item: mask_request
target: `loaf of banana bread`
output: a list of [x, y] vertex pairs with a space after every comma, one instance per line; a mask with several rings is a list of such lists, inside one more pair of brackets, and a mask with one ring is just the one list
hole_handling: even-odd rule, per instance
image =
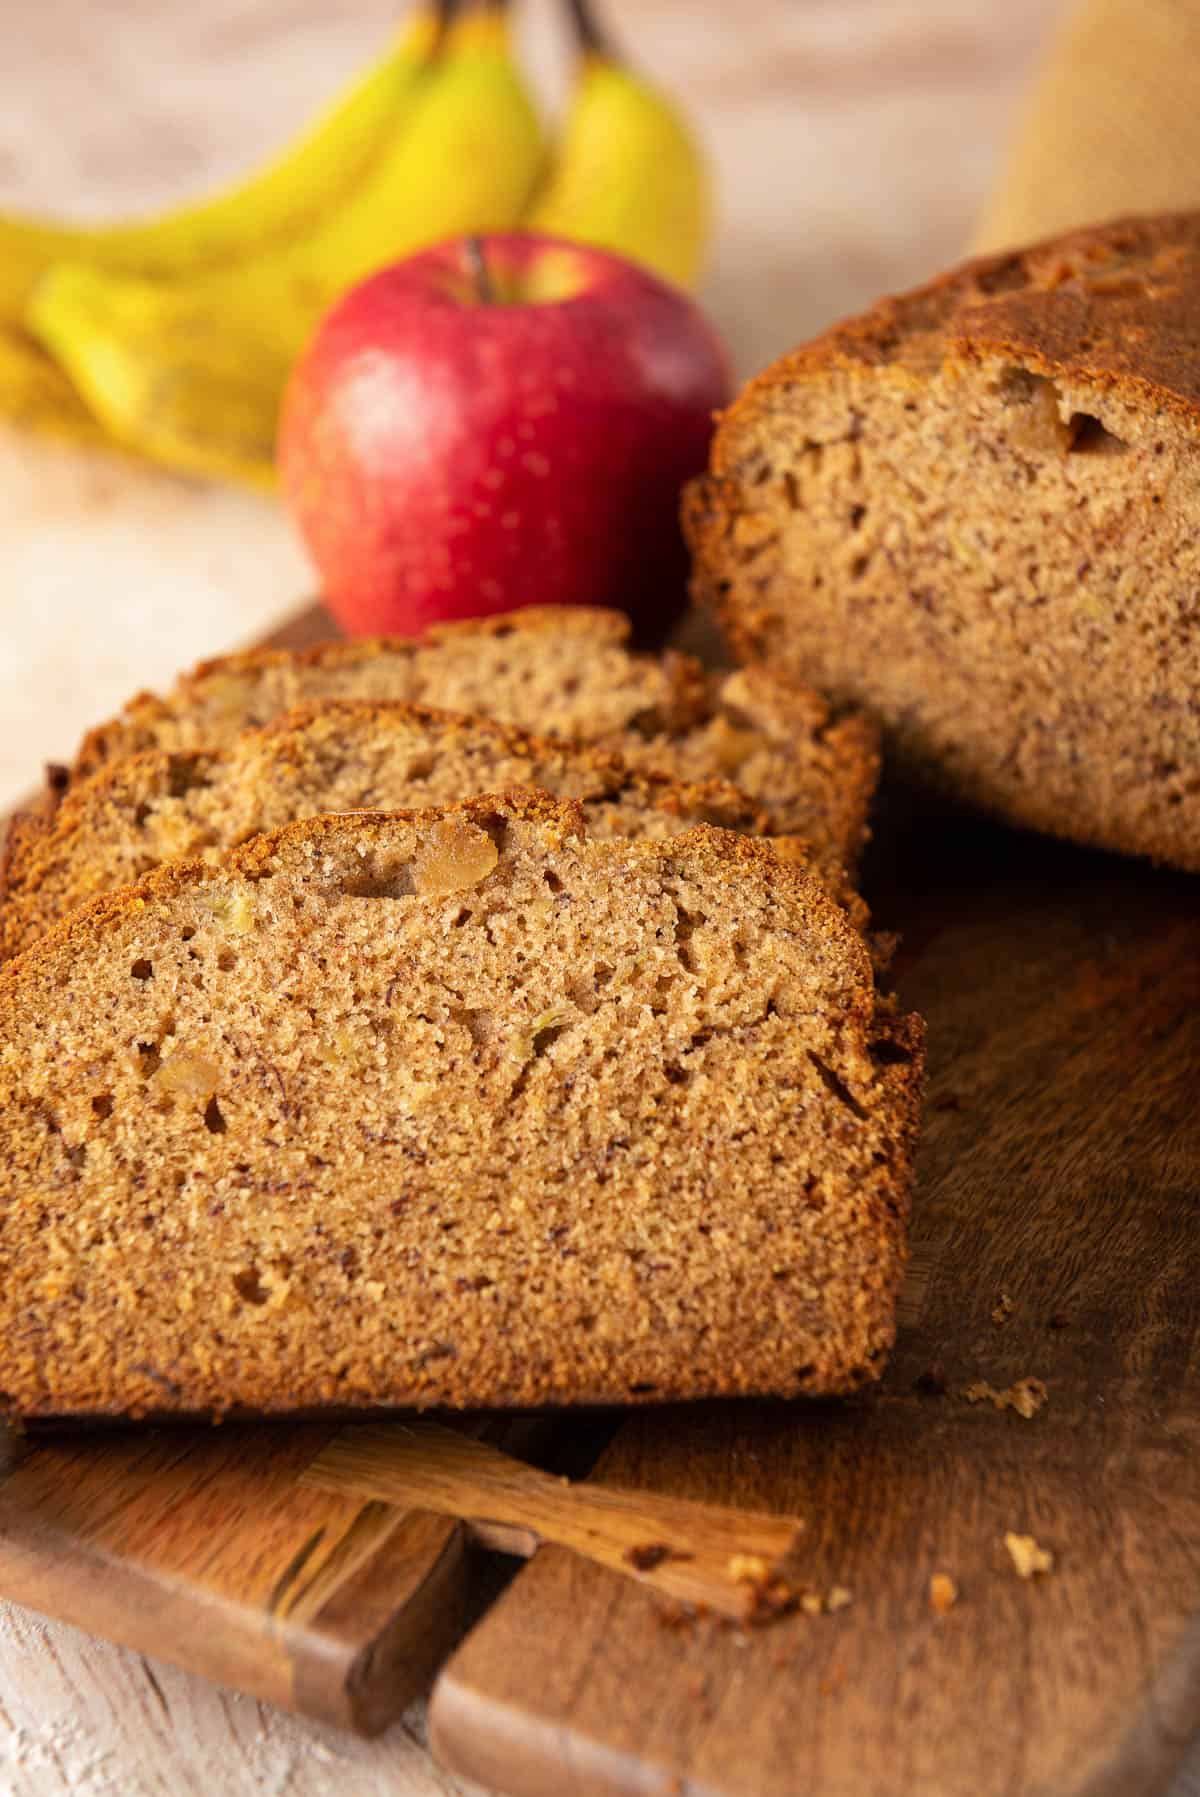
[[826, 690], [836, 704], [862, 706], [883, 723], [896, 765], [1001, 819], [1200, 870], [1200, 605], [1200, 213], [1121, 221], [973, 263], [833, 329], [759, 375], [725, 415], [715, 438], [711, 474], [692, 487], [685, 504], [698, 594], [713, 603], [738, 654]]
[[580, 807], [526, 794], [421, 813], [316, 818], [252, 840], [220, 862], [175, 862], [71, 915], [0, 972], [0, 1404], [14, 1418], [637, 1401], [718, 1394], [847, 1392], [877, 1375], [893, 1336], [920, 1086], [921, 1026], [878, 1001], [864, 944], [819, 881], [754, 839], [703, 825], [663, 841], [589, 838]]

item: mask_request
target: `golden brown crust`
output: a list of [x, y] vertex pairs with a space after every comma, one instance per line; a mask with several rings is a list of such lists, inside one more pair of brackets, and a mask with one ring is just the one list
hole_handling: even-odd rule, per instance
[[[863, 314], [844, 321], [782, 357], [751, 381], [725, 417], [744, 416], [798, 379], [839, 364], [877, 366], [902, 361], [916, 339], [936, 338], [948, 352], [972, 358], [993, 352], [1040, 364], [1046, 373], [1115, 389], [1131, 401], [1167, 410], [1192, 430], [1200, 430], [1200, 334], [1197, 330], [1197, 284], [1200, 279], [1200, 212], [1123, 218], [1050, 238], [1024, 249], [974, 258], [903, 295], [887, 296]], [[727, 470], [728, 434], [718, 430], [711, 467], [718, 478]]]
[[[580, 808], [526, 792], [423, 813], [311, 818], [245, 844], [221, 863], [174, 863], [68, 917], [0, 973], [0, 1093], [6, 1151], [0, 1189], [0, 1406], [15, 1417], [632, 1401], [755, 1392], [847, 1392], [878, 1374], [892, 1338], [921, 1088], [921, 1025], [878, 1003], [862, 941], [810, 872], [782, 865], [765, 842], [702, 826], [665, 842], [588, 841]], [[484, 855], [462, 881], [444, 881], [447, 842], [453, 857]], [[419, 1054], [441, 1075], [419, 1078]]]
[[[14, 813], [9, 819], [5, 830], [3, 848], [0, 854], [0, 944], [3, 939], [4, 918], [13, 893], [21, 884], [23, 873], [36, 844], [48, 826], [51, 815], [43, 804], [26, 811]], [[4, 952], [0, 946], [0, 959]]]

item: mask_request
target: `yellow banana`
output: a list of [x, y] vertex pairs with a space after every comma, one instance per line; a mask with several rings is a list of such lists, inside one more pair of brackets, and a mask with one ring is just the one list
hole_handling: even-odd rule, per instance
[[708, 171], [697, 141], [676, 106], [662, 92], [622, 62], [599, 34], [584, 0], [571, 0], [582, 54], [576, 86], [555, 163], [524, 224], [531, 230], [582, 241], [625, 255], [681, 286], [693, 285], [700, 271], [710, 228], [711, 203]]
[[96, 447], [106, 443], [106, 434], [56, 363], [24, 334], [0, 325], [0, 417], [18, 426], [48, 436]]
[[424, 3], [394, 45], [343, 94], [314, 124], [280, 155], [245, 180], [206, 199], [141, 220], [91, 228], [64, 226], [0, 212], [0, 321], [18, 321], [36, 280], [52, 262], [83, 260], [111, 271], [181, 279], [207, 268], [262, 255], [264, 247], [296, 235], [345, 199], [401, 130], [438, 42], [447, 6]]
[[393, 47], [369, 69], [290, 148], [246, 180], [205, 200], [138, 222], [93, 228], [64, 227], [0, 213], [0, 415], [24, 428], [90, 446], [105, 444], [108, 435], [62, 370], [18, 325], [34, 283], [51, 263], [73, 256], [112, 270], [172, 276], [262, 253], [265, 245], [294, 233], [337, 203], [402, 128], [416, 91], [432, 59], [454, 0], [425, 0]]
[[186, 472], [234, 479], [262, 489], [272, 486], [275, 418], [289, 363], [263, 333], [196, 331], [186, 314], [160, 309], [161, 290], [149, 283], [113, 278], [82, 264], [64, 264], [50, 272], [35, 293], [32, 323], [41, 341], [69, 371], [90, 413], [117, 443], [163, 465]]
[[176, 469], [269, 484], [279, 401], [288, 370], [324, 310], [340, 293], [376, 268], [441, 237], [511, 228], [519, 220], [541, 169], [542, 142], [534, 105], [511, 55], [502, 5], [487, 0], [452, 19], [437, 66], [415, 99], [406, 130], [346, 203], [301, 239], [233, 269], [170, 284], [130, 279], [71, 262], [53, 267], [36, 287], [26, 315], [30, 331], [54, 354], [98, 417], [116, 440]]

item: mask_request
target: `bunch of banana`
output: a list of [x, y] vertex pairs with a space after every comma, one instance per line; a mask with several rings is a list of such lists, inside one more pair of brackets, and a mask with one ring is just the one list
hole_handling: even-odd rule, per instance
[[444, 24], [439, 11], [423, 5], [392, 47], [342, 94], [288, 149], [245, 180], [203, 200], [146, 219], [89, 228], [63, 226], [14, 215], [0, 215], [0, 321], [17, 321], [38, 277], [54, 262], [77, 259], [111, 271], [178, 280], [223, 263], [234, 263], [274, 243], [296, 235], [349, 194], [371, 162], [387, 145], [416, 85], [426, 70]]
[[176, 469], [270, 485], [278, 406], [289, 367], [324, 310], [343, 291], [373, 269], [441, 236], [508, 228], [520, 217], [541, 168], [543, 147], [535, 109], [510, 52], [504, 8], [493, 0], [443, 7], [445, 29], [434, 39], [408, 92], [404, 114], [356, 182], [308, 228], [261, 248], [252, 239], [242, 257], [179, 279], [159, 280], [116, 274], [87, 260], [59, 261], [39, 279], [24, 313], [27, 326], [67, 373], [92, 412], [115, 441]]
[[342, 94], [321, 117], [283, 153], [242, 182], [201, 201], [138, 221], [85, 229], [0, 213], [0, 415], [44, 433], [86, 443], [104, 443], [107, 434], [61, 368], [25, 331], [25, 309], [38, 281], [52, 265], [75, 258], [97, 269], [178, 281], [210, 267], [236, 263], [300, 232], [349, 193], [394, 134], [436, 47], [448, 8], [423, 4], [392, 47]]
[[570, 0], [580, 51], [577, 88], [556, 155], [547, 160], [534, 103], [511, 53], [505, 0], [427, 0], [398, 44], [288, 155], [236, 190], [156, 220], [88, 233], [0, 218], [0, 263], [13, 250], [0, 279], [0, 413], [83, 440], [108, 439], [174, 469], [270, 487], [279, 402], [290, 366], [329, 304], [366, 274], [424, 245], [453, 236], [529, 227], [629, 254], [681, 284], [695, 279], [707, 229], [707, 179], [693, 140], [670, 102], [626, 68], [601, 38], [584, 0]]

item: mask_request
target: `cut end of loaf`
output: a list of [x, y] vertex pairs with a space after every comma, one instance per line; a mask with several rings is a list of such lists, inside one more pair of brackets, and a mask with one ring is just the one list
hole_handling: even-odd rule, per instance
[[1200, 733], [1193, 675], [1200, 502], [1200, 215], [1121, 223], [975, 263], [846, 323], [767, 370], [727, 414], [716, 440], [712, 475], [691, 489], [687, 509], [699, 594], [715, 606], [738, 649], [879, 718], [897, 763], [912, 776], [1007, 820], [1095, 844], [1200, 869]]
[[71, 917], [0, 973], [0, 1093], [5, 1141], [0, 1191], [0, 1401], [13, 1416], [178, 1414], [631, 1401], [754, 1392], [845, 1392], [878, 1375], [893, 1334], [923, 1053], [918, 1022], [877, 1007], [863, 943], [814, 878], [782, 866], [763, 843], [702, 827], [662, 843], [589, 839], [579, 807], [520, 794], [419, 814], [315, 819], [248, 843], [221, 863], [177, 863]]

